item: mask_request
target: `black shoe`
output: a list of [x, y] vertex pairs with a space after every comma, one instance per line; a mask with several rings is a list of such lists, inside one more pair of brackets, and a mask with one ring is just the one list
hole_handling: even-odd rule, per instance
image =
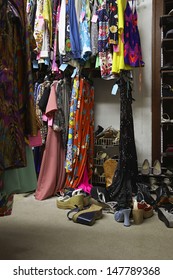
[[163, 208], [161, 207], [159, 208], [158, 209], [158, 218], [165, 223], [165, 225], [169, 228], [173, 228], [173, 214], [172, 214]]
[[96, 131], [94, 132], [95, 136], [95, 137], [103, 131], [104, 129], [102, 126], [98, 125]]
[[137, 201], [140, 202], [143, 200], [148, 204], [152, 206], [154, 206], [156, 203], [155, 199], [151, 196], [148, 186], [144, 184], [140, 183], [138, 183], [137, 186], [138, 186]]

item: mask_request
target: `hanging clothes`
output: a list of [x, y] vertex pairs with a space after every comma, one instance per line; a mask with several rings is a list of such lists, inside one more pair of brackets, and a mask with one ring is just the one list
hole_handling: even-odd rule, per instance
[[117, 45], [118, 43], [118, 9], [117, 0], [109, 0], [109, 44], [112, 45]]
[[5, 193], [9, 195], [17, 193], [25, 193], [35, 191], [37, 185], [37, 181], [34, 163], [32, 148], [26, 144], [25, 151], [26, 149], [27, 166], [22, 168], [17, 168], [6, 170], [3, 174], [2, 178], [3, 178], [4, 185], [4, 189]]
[[97, 17], [97, 13], [98, 5], [97, 0], [94, 0], [93, 8], [92, 11], [91, 28], [91, 44], [92, 56], [94, 56], [98, 54], [98, 28]]
[[85, 61], [89, 60], [89, 59], [91, 55], [91, 45], [90, 28], [91, 12], [90, 7], [89, 0], [82, 0], [82, 5], [80, 13], [80, 22], [79, 29], [80, 35], [81, 53], [81, 59]]
[[[52, 1], [52, 45], [54, 50], [54, 44], [55, 36], [57, 36], [57, 19], [59, 22], [59, 18], [57, 18], [57, 16], [59, 13], [58, 11], [60, 8], [60, 0], [56, 0]], [[58, 8], [59, 6], [59, 9]]]
[[114, 176], [112, 185], [108, 187], [108, 192], [111, 200], [118, 202], [118, 208], [127, 208], [131, 206], [132, 200], [132, 194], [137, 192], [136, 182], [138, 174], [138, 169], [136, 147], [135, 143], [134, 130], [133, 120], [132, 105], [131, 107], [132, 101], [132, 87], [131, 89], [130, 81], [126, 81], [123, 76], [123, 73], [121, 73], [121, 77], [119, 82], [120, 92], [120, 133], [119, 152], [119, 156], [118, 167], [116, 171]]
[[131, 68], [130, 66], [125, 64], [124, 59], [124, 12], [126, 7], [127, 1], [128, 0], [117, 0], [118, 8], [118, 32], [119, 36], [118, 41], [118, 46], [114, 46], [113, 51], [112, 71], [114, 73], [120, 73], [121, 70], [131, 70]]
[[34, 25], [36, 13], [37, 5], [37, 0], [27, 0], [27, 12], [29, 23], [32, 29], [33, 32], [34, 30]]
[[70, 27], [70, 40], [71, 46], [72, 58], [75, 59], [80, 59], [81, 57], [81, 51], [80, 40], [79, 27], [77, 19], [77, 17], [75, 8], [75, 4], [74, 0], [68, 0], [69, 19]]
[[144, 63], [142, 59], [142, 52], [141, 48], [140, 37], [137, 22], [138, 19], [136, 5], [136, 0], [132, 0], [132, 9], [131, 7], [128, 1], [127, 0], [127, 5], [124, 14], [125, 21], [124, 28], [124, 59], [125, 63], [133, 67], [137, 67], [144, 66]]
[[79, 76], [77, 75], [74, 79], [73, 84], [71, 97], [70, 102], [70, 106], [69, 121], [68, 128], [69, 126], [68, 133], [67, 145], [66, 160], [65, 164], [66, 172], [68, 172], [68, 173], [72, 171], [73, 157], [73, 145], [74, 133], [76, 118], [77, 105], [78, 101], [79, 91]]
[[69, 104], [69, 98], [71, 91], [66, 80], [54, 81], [51, 86], [51, 90], [48, 102], [45, 113], [48, 118], [49, 116], [50, 123], [48, 126], [48, 132], [47, 136], [41, 165], [40, 169], [35, 197], [36, 199], [41, 200], [54, 196], [58, 192], [59, 192], [64, 188], [65, 174], [65, 169], [64, 165], [65, 159], [65, 153], [66, 149], [65, 144], [65, 139], [67, 136], [67, 131], [66, 125], [68, 116]]
[[53, 44], [53, 53], [52, 70], [53, 72], [57, 72], [59, 73], [58, 61], [57, 56], [58, 58], [58, 41], [59, 25], [60, 9], [60, 5], [59, 3], [56, 10], [55, 29], [55, 33], [52, 34], [54, 34], [53, 41], [54, 39]]
[[2, 190], [1, 188], [0, 191], [0, 216], [5, 216], [10, 215], [12, 214], [12, 210], [14, 194], [17, 193], [21, 193], [34, 192], [36, 188], [37, 184], [37, 178], [34, 164], [33, 153], [31, 148], [27, 144], [25, 148], [26, 152], [27, 166], [22, 168], [15, 168], [7, 170], [4, 171], [1, 177], [3, 184]]
[[101, 77], [105, 79], [111, 79], [115, 77], [113, 76], [112, 75], [112, 54], [108, 44], [109, 36], [109, 15], [107, 9], [106, 0], [103, 0], [102, 3], [97, 11], [98, 21], [98, 49], [100, 64]]
[[44, 8], [43, 3], [44, 5], [44, 0], [37, 0], [37, 6], [35, 19], [34, 28], [34, 37], [36, 41], [37, 46], [37, 50], [38, 56], [40, 53], [42, 48], [43, 40], [44, 24], [43, 10]]
[[82, 78], [79, 81], [79, 77], [76, 77], [74, 82], [75, 90], [73, 87], [73, 97], [71, 101], [70, 115], [69, 124], [69, 132], [67, 148], [66, 165], [66, 178], [65, 187], [69, 187], [76, 188], [80, 184], [82, 179], [84, 175], [85, 168], [87, 168], [88, 180], [90, 180], [92, 175], [93, 163], [94, 141], [93, 137], [94, 131], [94, 116], [93, 112], [94, 104], [94, 89], [87, 80]]
[[61, 3], [60, 11], [59, 26], [58, 40], [59, 48], [59, 54], [63, 56], [64, 55], [66, 54], [65, 47], [65, 38], [66, 22], [66, 0], [62, 0]]
[[[29, 134], [33, 136], [37, 134], [37, 129], [33, 95], [33, 90], [31, 66], [30, 51], [32, 47], [31, 42], [29, 37], [30, 33], [28, 29], [26, 10], [26, 1], [19, 0], [17, 1], [6, 1], [0, 11], [0, 23], [1, 27], [0, 40], [0, 102], [1, 106], [0, 115], [0, 172], [8, 168], [21, 167], [26, 166], [25, 140], [24, 138]], [[4, 41], [6, 46], [4, 49]]]

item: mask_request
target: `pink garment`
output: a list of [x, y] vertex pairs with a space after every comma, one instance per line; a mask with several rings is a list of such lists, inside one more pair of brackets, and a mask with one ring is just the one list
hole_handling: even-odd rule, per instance
[[39, 174], [36, 192], [35, 193], [35, 198], [38, 200], [43, 200], [45, 199], [53, 196], [58, 192], [62, 190], [64, 186], [65, 176], [64, 160], [65, 158], [65, 150], [63, 149], [61, 136], [60, 133], [53, 130], [52, 127], [48, 127], [48, 133], [45, 148], [43, 155], [40, 172]]
[[56, 90], [58, 82], [59, 81], [54, 81], [51, 86], [51, 89], [48, 101], [46, 108], [46, 112], [44, 113], [48, 116], [46, 117], [51, 117], [53, 116], [55, 111], [58, 109], [57, 106]]
[[[48, 125], [48, 133], [46, 141], [45, 149], [43, 155], [37, 186], [35, 197], [36, 199], [41, 200], [51, 197], [64, 188], [65, 174], [64, 162], [65, 160], [65, 152], [62, 141], [61, 132], [54, 131], [52, 127]], [[54, 113], [57, 109], [56, 94], [56, 88], [58, 81], [57, 81], [52, 84], [49, 98], [48, 103], [46, 109], [46, 115], [50, 117], [54, 115]]]
[[93, 185], [89, 184], [88, 174], [87, 169], [87, 167], [85, 167], [83, 176], [80, 183], [77, 188], [78, 189], [83, 189], [84, 192], [85, 190], [85, 192], [90, 194], [92, 186]]
[[55, 35], [54, 43], [53, 54], [52, 71], [55, 72], [60, 72], [60, 71], [56, 62], [57, 56], [57, 43], [58, 39], [59, 25], [59, 20], [60, 10], [60, 6], [59, 4], [57, 8], [56, 19]]

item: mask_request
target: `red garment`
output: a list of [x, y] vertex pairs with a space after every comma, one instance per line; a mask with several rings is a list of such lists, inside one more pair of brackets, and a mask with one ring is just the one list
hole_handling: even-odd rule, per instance
[[84, 174], [85, 168], [87, 168], [88, 176], [89, 180], [91, 179], [93, 170], [93, 158], [94, 140], [93, 136], [94, 132], [94, 119], [93, 115], [94, 101], [94, 88], [89, 84], [87, 80], [83, 79], [80, 79], [79, 94], [77, 102], [78, 105], [75, 114], [73, 140], [73, 151], [72, 170], [67, 173], [66, 178], [65, 187], [77, 188], [82, 181]]

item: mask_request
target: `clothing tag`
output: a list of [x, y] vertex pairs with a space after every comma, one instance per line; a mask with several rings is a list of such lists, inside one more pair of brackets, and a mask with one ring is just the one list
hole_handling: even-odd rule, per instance
[[42, 120], [46, 122], [48, 121], [48, 118], [43, 112], [42, 116]]
[[112, 89], [112, 90], [111, 94], [114, 95], [116, 95], [118, 91], [118, 86], [119, 85], [115, 84]]
[[38, 69], [39, 68], [38, 63], [38, 61], [37, 60], [33, 60], [32, 62], [33, 66], [34, 69]]
[[119, 45], [113, 45], [113, 52], [119, 52]]
[[53, 118], [51, 117], [52, 118], [48, 118], [48, 126], [53, 126]]
[[67, 67], [69, 65], [64, 63], [60, 65], [59, 70], [64, 71], [65, 71], [65, 70]]
[[44, 18], [41, 16], [39, 16], [39, 19], [37, 27], [38, 31], [42, 31], [43, 30], [44, 22]]
[[83, 11], [80, 16], [80, 22], [84, 22], [83, 21], [85, 17], [85, 11]]
[[45, 65], [49, 65], [50, 61], [51, 60], [47, 57], [47, 59], [46, 57], [44, 61]]
[[91, 22], [96, 23], [98, 19], [98, 15], [94, 14], [92, 17]]
[[75, 68], [71, 76], [71, 78], [74, 78], [76, 76], [77, 70], [76, 68]]

